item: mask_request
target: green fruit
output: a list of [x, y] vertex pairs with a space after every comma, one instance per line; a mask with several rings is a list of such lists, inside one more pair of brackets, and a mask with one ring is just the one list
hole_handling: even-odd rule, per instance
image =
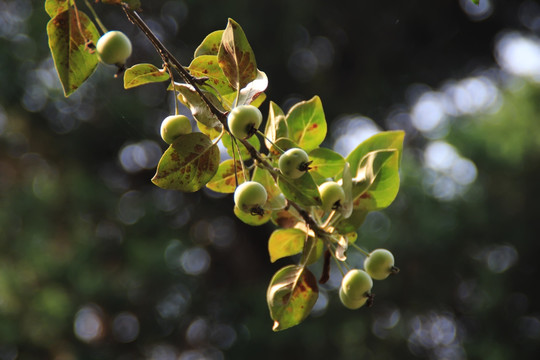
[[353, 310], [357, 309], [361, 307], [368, 301], [369, 297], [367, 296], [366, 296], [359, 300], [354, 300], [349, 297], [344, 293], [343, 288], [339, 288], [339, 297], [342, 304], [347, 308]]
[[262, 206], [266, 203], [267, 199], [267, 194], [266, 190], [263, 185], [257, 182], [251, 181], [247, 181], [238, 186], [235, 191], [234, 196], [234, 201], [236, 206], [242, 211], [248, 213], [254, 214], [258, 214], [262, 212]]
[[358, 269], [352, 269], [343, 278], [339, 292], [339, 296], [341, 301], [344, 306], [350, 309], [357, 309], [366, 304], [370, 307], [373, 301], [373, 296], [371, 293], [371, 289], [373, 285], [373, 282], [371, 278], [365, 271]]
[[242, 105], [233, 109], [228, 116], [228, 126], [231, 134], [237, 138], [246, 139], [252, 136], [258, 129], [262, 122], [262, 115], [260, 111], [257, 107], [250, 105]]
[[108, 64], [121, 66], [124, 65], [127, 59], [131, 54], [132, 50], [132, 46], [128, 37], [123, 33], [119, 31], [110, 31], [101, 36], [96, 45], [96, 50], [100, 60], [104, 63]]
[[293, 179], [296, 179], [302, 176], [309, 168], [309, 158], [307, 153], [303, 149], [299, 148], [293, 148], [288, 150], [280, 156], [278, 164], [280, 170], [282, 174]]
[[345, 200], [345, 194], [343, 189], [337, 182], [331, 181], [327, 181], [319, 186], [319, 190], [321, 198], [322, 203], [322, 207], [324, 211], [329, 212], [333, 210], [337, 210]]
[[181, 135], [188, 134], [192, 132], [192, 128], [191, 123], [189, 118], [183, 115], [170, 115], [165, 118], [162, 123], [160, 129], [160, 133], [162, 138], [167, 144], [171, 144], [177, 138]]
[[373, 279], [377, 280], [381, 280], [386, 279], [389, 275], [398, 271], [398, 270], [394, 265], [394, 258], [393, 254], [389, 251], [385, 249], [377, 249], [372, 251], [369, 256], [365, 258], [364, 265], [364, 269]]

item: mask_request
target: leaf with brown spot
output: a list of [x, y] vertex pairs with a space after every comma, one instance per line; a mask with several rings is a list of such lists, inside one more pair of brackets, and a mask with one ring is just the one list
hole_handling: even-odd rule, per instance
[[316, 302], [318, 297], [318, 290], [317, 281], [313, 274], [306, 268], [302, 266], [293, 265], [289, 265], [277, 271], [270, 282], [267, 291], [267, 301], [271, 317], [274, 321], [273, 331], [278, 331], [286, 329], [299, 324], [308, 316]]
[[125, 71], [124, 76], [124, 88], [127, 89], [150, 83], [161, 82], [169, 80], [169, 74], [166, 70], [157, 68], [157, 67], [151, 64], [145, 64], [137, 64], [131, 67]]
[[219, 167], [220, 154], [218, 146], [214, 144], [205, 134], [199, 133], [191, 133], [178, 137], [165, 152], [159, 162], [156, 173], [152, 180], [154, 184], [162, 188], [187, 192], [194, 192], [200, 189], [208, 183], [216, 173]]
[[236, 97], [236, 91], [229, 82], [218, 63], [217, 55], [203, 55], [195, 58], [189, 66], [188, 69], [193, 76], [200, 77], [207, 77], [208, 79], [204, 87], [207, 90], [222, 98], [222, 103], [227, 110], [230, 110]]
[[86, 81], [94, 71], [98, 63], [98, 55], [88, 47], [91, 43], [96, 44], [99, 38], [99, 34], [95, 26], [88, 16], [80, 11], [76, 11], [73, 7], [69, 9], [60, 13], [50, 20], [47, 25], [47, 32], [49, 41], [49, 45], [54, 62], [56, 70], [58, 74], [66, 97], [70, 95]]
[[73, 0], [46, 0], [44, 6], [47, 13], [51, 18], [53, 18], [58, 15], [58, 14], [68, 10], [70, 6], [74, 5], [73, 4]]
[[223, 72], [235, 90], [241, 90], [248, 84], [256, 79], [258, 75], [255, 56], [242, 28], [234, 20], [229, 19], [227, 27], [223, 33], [219, 50], [218, 55], [219, 66], [222, 68]]
[[239, 185], [245, 181], [244, 175], [240, 161], [236, 160], [236, 167], [233, 159], [227, 159], [220, 164], [217, 172], [215, 175], [206, 185], [211, 190], [222, 193], [234, 193], [237, 185], [236, 181], [235, 172], [238, 179]]
[[224, 30], [219, 30], [213, 32], [206, 36], [202, 43], [198, 46], [194, 53], [194, 58], [205, 55], [217, 55], [220, 47], [222, 37]]

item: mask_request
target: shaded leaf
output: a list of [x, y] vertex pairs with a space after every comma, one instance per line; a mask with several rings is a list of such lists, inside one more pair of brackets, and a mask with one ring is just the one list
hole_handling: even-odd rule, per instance
[[213, 144], [211, 140], [205, 135], [201, 133], [190, 133], [179, 137], [173, 142], [165, 152], [159, 162], [156, 173], [152, 180], [155, 185], [165, 189], [178, 190], [186, 192], [194, 192], [200, 189], [214, 176], [217, 171], [219, 166], [220, 154], [218, 146]]
[[286, 210], [282, 210], [273, 212], [272, 217], [272, 222], [278, 226], [282, 228], [291, 228], [296, 226], [299, 222], [303, 221], [300, 216], [297, 212], [295, 208], [290, 207]]
[[188, 69], [193, 76], [200, 77], [207, 77], [208, 80], [204, 86], [204, 88], [213, 93], [219, 98], [221, 97], [222, 103], [227, 110], [230, 110], [236, 97], [236, 91], [230, 84], [218, 63], [217, 55], [202, 55], [195, 58], [189, 66]]
[[479, 5], [479, 0], [470, 0], [474, 3], [472, 4]]
[[219, 64], [230, 83], [236, 90], [242, 89], [248, 84], [256, 79], [258, 75], [255, 56], [249, 44], [244, 32], [238, 23], [231, 19], [229, 19], [227, 27], [223, 33], [218, 55]]
[[58, 14], [68, 10], [70, 6], [74, 5], [73, 4], [73, 0], [46, 0], [45, 3], [45, 9], [48, 15], [52, 18], [53, 18], [58, 15]]
[[224, 30], [217, 30], [207, 35], [200, 45], [197, 48], [194, 53], [194, 58], [205, 55], [217, 55], [220, 47], [222, 37]]
[[206, 185], [210, 189], [217, 192], [224, 193], [234, 193], [237, 185], [236, 180], [236, 176], [238, 179], [238, 184], [245, 182], [244, 173], [243, 174], [241, 163], [238, 161], [236, 161], [236, 167], [233, 159], [229, 159], [222, 162], [219, 166], [218, 170], [214, 176]]
[[167, 71], [163, 69], [160, 69], [155, 66], [151, 64], [137, 64], [127, 69], [124, 74], [124, 88], [127, 89], [150, 83], [161, 82], [169, 80], [169, 75]]
[[339, 211], [343, 218], [348, 218], [352, 214], [353, 208], [353, 186], [352, 175], [350, 169], [350, 164], [346, 162], [343, 169], [342, 178], [342, 187], [344, 191], [345, 197], [345, 201], [342, 202]]
[[316, 302], [318, 297], [318, 288], [316, 279], [309, 270], [301, 266], [289, 265], [276, 272], [271, 281], [267, 290], [267, 301], [269, 308], [271, 318], [274, 320], [273, 331], [285, 330], [302, 322], [309, 314]]
[[270, 259], [272, 263], [279, 259], [297, 254], [298, 254], [302, 251], [307, 234], [302, 230], [294, 228], [288, 229], [279, 229], [274, 231], [270, 236], [268, 244], [268, 248]]
[[66, 97], [70, 95], [86, 81], [94, 71], [97, 66], [99, 60], [97, 54], [89, 48], [90, 44], [96, 44], [99, 38], [99, 34], [95, 26], [86, 14], [80, 11], [76, 12], [73, 7], [68, 10], [60, 13], [50, 20], [47, 25], [47, 31], [50, 47], [56, 70], [58, 74]]
[[307, 172], [299, 178], [295, 179], [287, 178], [283, 176], [279, 176], [278, 181], [278, 185], [285, 197], [303, 206], [316, 206], [321, 205], [320, 195], [316, 184], [310, 174]]
[[321, 100], [317, 95], [308, 101], [303, 101], [296, 104], [290, 109], [286, 117], [289, 133], [289, 137], [308, 153], [319, 146], [326, 137], [327, 125]]
[[264, 224], [270, 220], [271, 216], [271, 211], [264, 211], [263, 215], [253, 214], [248, 213], [241, 211], [236, 205], [234, 208], [234, 214], [243, 222], [249, 225], [254, 226], [259, 226]]

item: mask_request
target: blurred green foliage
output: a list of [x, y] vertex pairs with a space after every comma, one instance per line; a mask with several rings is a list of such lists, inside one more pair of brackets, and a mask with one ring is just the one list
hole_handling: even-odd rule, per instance
[[[270, 264], [266, 241], [273, 227], [247, 227], [232, 216], [232, 198], [218, 198], [208, 191], [188, 195], [160, 190], [150, 183], [157, 151], [164, 149], [158, 134], [160, 120], [171, 112], [171, 100], [161, 84], [125, 91], [120, 80], [113, 78], [114, 70], [101, 65], [90, 82], [66, 100], [53, 70], [44, 29], [48, 18], [40, 2], [0, 0], [0, 218], [0, 359], [247, 359], [258, 358], [369, 359], [484, 359], [533, 358], [538, 354], [540, 334], [538, 275], [538, 214], [540, 167], [540, 90], [538, 83], [503, 79], [500, 83], [500, 105], [493, 112], [451, 116], [446, 135], [438, 137], [475, 165], [476, 179], [453, 198], [435, 197], [437, 175], [426, 166], [426, 148], [434, 141], [407, 123], [392, 123], [389, 113], [412, 105], [411, 83], [423, 83], [436, 89], [442, 82], [494, 67], [492, 42], [503, 29], [527, 30], [519, 20], [528, 1], [494, 2], [492, 15], [480, 20], [470, 17], [456, 1], [323, 2], [319, 1], [245, 1], [206, 3], [195, 1], [145, 1], [143, 14], [166, 44], [187, 65], [196, 46], [211, 31], [224, 28], [227, 16], [236, 19], [244, 28], [263, 71], [270, 77], [268, 96], [286, 110], [292, 99], [308, 99], [317, 93], [323, 100], [328, 120], [337, 122], [342, 115], [361, 113], [375, 119], [380, 127], [405, 128], [407, 134], [399, 199], [386, 211], [369, 214], [356, 243], [367, 249], [391, 248], [402, 273], [374, 285], [375, 307], [352, 312], [341, 307], [335, 290], [325, 292], [319, 308], [302, 326], [273, 334], [264, 295], [271, 274], [286, 263]], [[133, 62], [160, 62], [149, 43], [125, 18], [118, 8], [95, 6], [107, 27], [125, 31], [134, 42]], [[358, 252], [349, 254], [352, 261], [362, 262]], [[320, 263], [312, 267], [318, 275]]]

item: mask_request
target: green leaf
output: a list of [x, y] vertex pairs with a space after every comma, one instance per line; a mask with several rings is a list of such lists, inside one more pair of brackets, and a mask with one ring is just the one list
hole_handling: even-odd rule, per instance
[[48, 15], [52, 18], [56, 17], [58, 14], [68, 10], [70, 6], [74, 5], [73, 4], [73, 0], [46, 0], [45, 3], [45, 9]]
[[242, 170], [242, 165], [237, 159], [235, 167], [233, 159], [229, 159], [222, 162], [219, 166], [218, 170], [214, 176], [206, 185], [210, 189], [217, 192], [222, 193], [234, 193], [237, 185], [236, 178], [238, 178], [238, 184], [245, 182], [244, 174]]
[[474, 3], [472, 4], [479, 5], [479, 0], [470, 0]]
[[124, 88], [127, 89], [150, 83], [161, 82], [169, 80], [169, 74], [166, 70], [157, 68], [157, 67], [151, 64], [138, 64], [131, 67], [125, 71], [124, 76]]
[[257, 166], [253, 172], [252, 180], [257, 182], [264, 186], [267, 192], [268, 197], [267, 202], [264, 207], [266, 209], [270, 209], [275, 210], [284, 208], [286, 206], [286, 202], [284, 197], [271, 174], [265, 169]]
[[[189, 108], [196, 121], [201, 123], [210, 128], [220, 129], [222, 125], [216, 116], [212, 112], [206, 103], [202, 99], [201, 97], [191, 85], [175, 83], [175, 90], [179, 93], [178, 98], [181, 102]], [[224, 110], [220, 103], [214, 95], [206, 91], [205, 94], [209, 100], [221, 110]]]
[[312, 162], [310, 165], [311, 169], [310, 171], [311, 175], [316, 174], [320, 177], [325, 179], [328, 178], [336, 178], [342, 171], [346, 163], [344, 158], [338, 153], [326, 148], [317, 148], [309, 152], [309, 158]]
[[278, 260], [278, 259], [298, 254], [302, 251], [307, 234], [302, 230], [294, 228], [288, 229], [279, 229], [274, 231], [270, 236], [268, 244], [268, 248], [270, 259], [272, 263]]
[[244, 32], [238, 23], [229, 18], [228, 24], [222, 36], [222, 40], [219, 48], [218, 55], [219, 65], [232, 86], [237, 90], [243, 89], [248, 84], [256, 79], [258, 75], [255, 56], [249, 44]]
[[[236, 159], [238, 159], [238, 153], [237, 149], [233, 145], [231, 136], [227, 133], [225, 133], [222, 138], [222, 143], [226, 148], [229, 156], [233, 157], [233, 148], [235, 155]], [[251, 159], [251, 155], [246, 148], [240, 141], [236, 141], [238, 148], [240, 152], [240, 157], [243, 161]], [[246, 140], [255, 148], [255, 149], [259, 151], [261, 146], [260, 142], [257, 136], [252, 136]]]
[[247, 105], [251, 104], [260, 98], [261, 95], [264, 95], [264, 91], [268, 85], [268, 79], [265, 73], [261, 71], [257, 70], [257, 75], [256, 79], [249, 83], [243, 88], [240, 91], [238, 99], [238, 105]]
[[242, 211], [236, 206], [234, 208], [234, 214], [243, 222], [249, 225], [254, 226], [259, 226], [264, 224], [270, 220], [271, 216], [271, 211], [266, 211], [266, 209], [262, 215], [254, 214], [247, 213]]
[[205, 55], [218, 55], [219, 50], [224, 30], [218, 30], [213, 32], [206, 36], [202, 43], [198, 46], [194, 53], [194, 58]]
[[267, 301], [269, 308], [271, 318], [274, 320], [273, 331], [285, 330], [302, 322], [309, 314], [316, 302], [318, 297], [318, 289], [317, 282], [313, 274], [307, 269], [300, 266], [290, 265], [277, 271], [271, 280], [267, 292]]
[[287, 178], [283, 176], [279, 176], [278, 181], [278, 185], [286, 198], [303, 206], [316, 206], [321, 205], [320, 195], [316, 184], [310, 174], [307, 172], [299, 178], [295, 179]]
[[289, 137], [308, 153], [319, 146], [326, 137], [327, 125], [321, 100], [317, 95], [308, 101], [303, 101], [296, 104], [290, 109], [286, 117], [289, 133]]
[[186, 192], [194, 192], [202, 188], [216, 173], [219, 167], [220, 153], [218, 146], [213, 144], [211, 140], [205, 135], [201, 133], [192, 133], [181, 136], [175, 140], [165, 152], [159, 162], [156, 173], [152, 180], [155, 185], [165, 189], [178, 190]]
[[340, 234], [345, 234], [352, 233], [356, 232], [358, 228], [362, 225], [369, 211], [362, 209], [354, 209], [348, 219], [341, 219], [335, 226], [337, 230]]
[[80, 11], [77, 12], [74, 8], [70, 9], [60, 13], [50, 20], [47, 25], [47, 31], [50, 47], [56, 70], [58, 74], [66, 97], [70, 95], [86, 81], [92, 74], [96, 68], [98, 63], [98, 57], [96, 53], [90, 50], [89, 44], [96, 44], [99, 38], [99, 34], [95, 26], [86, 14]]
[[275, 103], [270, 100], [268, 116], [264, 133], [266, 138], [265, 143], [267, 149], [272, 150], [274, 145], [270, 142], [274, 142], [279, 138], [284, 137], [288, 137], [288, 129], [283, 110]]
[[227, 110], [230, 110], [236, 97], [236, 91], [230, 84], [218, 63], [217, 55], [202, 55], [195, 58], [189, 66], [188, 69], [193, 76], [200, 77], [207, 77], [208, 81], [204, 86], [204, 88], [213, 93], [218, 97], [222, 97], [222, 103]]
[[351, 173], [357, 176], [353, 179], [357, 182], [353, 187], [353, 196], [355, 199], [354, 208], [361, 208], [369, 211], [382, 209], [390, 205], [395, 198], [398, 192], [400, 183], [399, 172], [404, 135], [404, 131], [389, 131], [379, 133], [371, 137], [362, 143], [347, 156], [346, 161], [350, 163], [351, 167]]
[[350, 164], [346, 162], [343, 168], [342, 179], [342, 187], [344, 191], [345, 197], [345, 201], [343, 201], [339, 210], [339, 211], [343, 218], [348, 218], [351, 216], [353, 209], [353, 184], [352, 175], [350, 169]]

